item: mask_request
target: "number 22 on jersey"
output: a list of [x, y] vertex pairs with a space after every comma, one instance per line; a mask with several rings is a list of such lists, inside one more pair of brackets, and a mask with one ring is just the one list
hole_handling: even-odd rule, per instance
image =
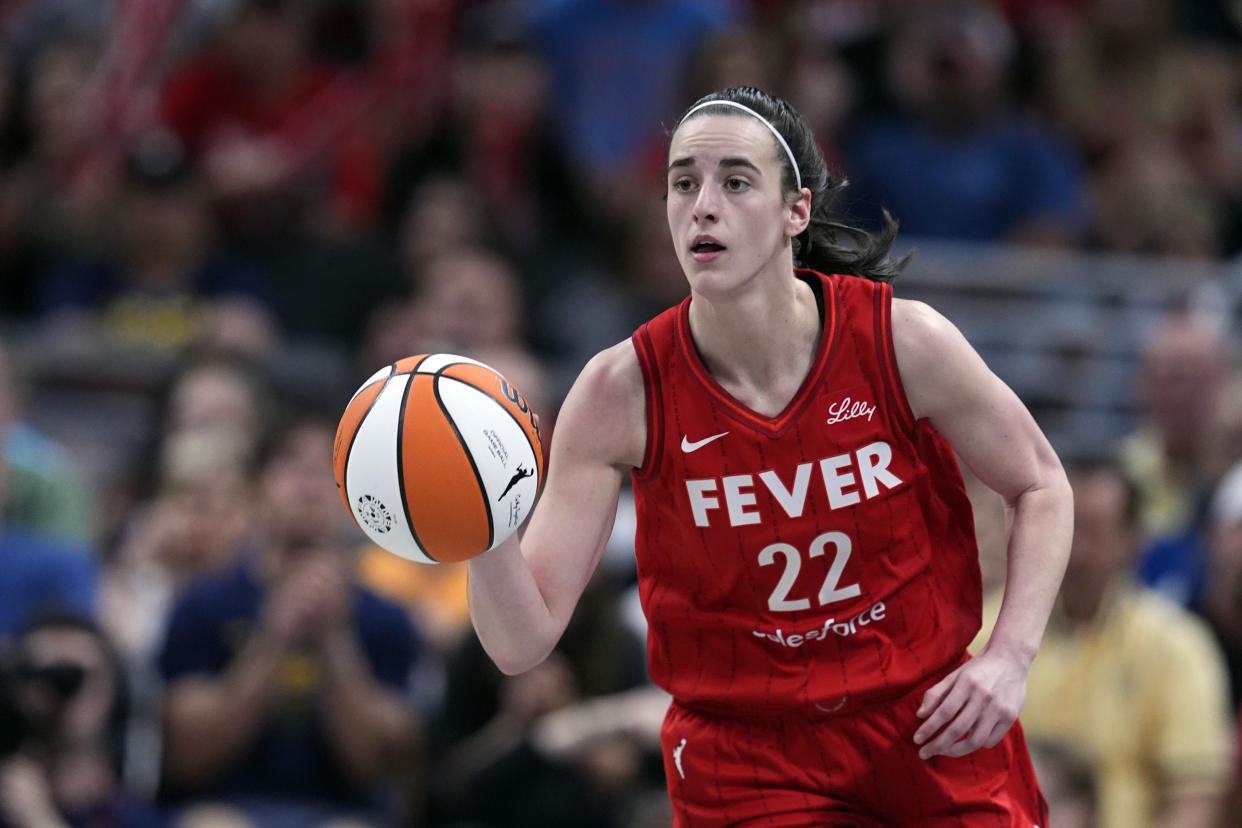
[[[847, 535], [838, 531], [832, 531], [820, 535], [813, 540], [806, 555], [812, 559], [822, 557], [830, 544], [834, 549], [834, 556], [816, 597], [817, 602], [820, 607], [859, 596], [862, 591], [858, 583], [840, 586], [840, 581], [852, 551], [852, 543]], [[774, 612], [792, 612], [810, 609], [812, 600], [808, 597], [791, 598], [790, 593], [794, 586], [802, 567], [802, 552], [789, 543], [777, 542], [764, 547], [758, 554], [758, 562], [763, 568], [775, 564], [778, 554], [784, 558], [784, 568], [778, 581], [768, 598], [768, 608]]]

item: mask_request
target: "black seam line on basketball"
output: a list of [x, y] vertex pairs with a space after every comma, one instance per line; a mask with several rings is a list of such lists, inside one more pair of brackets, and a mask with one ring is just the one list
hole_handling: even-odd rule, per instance
[[435, 562], [440, 563], [427, 549], [417, 533], [409, 511], [408, 500], [405, 493], [402, 449], [407, 401], [417, 375], [409, 372], [407, 384], [403, 392], [398, 414], [396, 438], [396, 462], [399, 500], [401, 501], [402, 511], [407, 522], [407, 526], [416, 545], [422, 553]]
[[[542, 451], [532, 443], [521, 420], [510, 411], [508, 407], [497, 401], [501, 410], [513, 420], [527, 441], [535, 460], [536, 472], [542, 472]], [[490, 397], [487, 392], [467, 381], [456, 377], [444, 376], [443, 379], [455, 381]], [[542, 478], [541, 474], [536, 478]]]
[[[495, 539], [495, 532], [494, 521], [485, 483], [469, 448], [459, 430], [452, 416], [442, 398], [437, 380], [442, 378], [438, 371], [432, 383], [434, 395], [445, 419], [450, 425], [465, 455], [469, 462], [476, 479], [477, 489], [482, 499], [488, 525], [488, 537], [487, 548], [491, 547]], [[457, 380], [473, 388], [470, 384]], [[451, 377], [443, 377], [447, 379], [456, 379]]]
[[343, 481], [343, 487], [346, 498], [350, 505], [352, 515], [352, 501], [348, 489], [348, 473], [352, 452], [357, 438], [366, 419], [369, 415], [391, 379], [396, 375], [396, 362], [390, 366], [390, 372], [384, 379], [381, 387], [368, 405], [366, 410], [359, 419], [351, 437], [345, 453], [345, 464], [342, 477]]

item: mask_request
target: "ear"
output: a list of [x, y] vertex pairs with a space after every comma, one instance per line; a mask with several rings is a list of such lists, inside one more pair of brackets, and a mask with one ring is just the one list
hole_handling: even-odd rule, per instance
[[787, 237], [793, 238], [801, 234], [809, 225], [811, 213], [811, 191], [804, 186], [799, 193], [796, 200], [788, 205], [789, 210], [786, 231]]

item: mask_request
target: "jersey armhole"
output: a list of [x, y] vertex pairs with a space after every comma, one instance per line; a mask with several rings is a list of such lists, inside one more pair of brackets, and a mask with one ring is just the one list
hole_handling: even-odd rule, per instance
[[640, 481], [651, 478], [659, 471], [660, 449], [663, 439], [663, 422], [661, 400], [659, 392], [659, 374], [658, 363], [655, 358], [647, 326], [643, 325], [631, 336], [643, 378], [646, 420], [645, 443], [642, 465], [633, 472], [634, 479]]
[[887, 283], [876, 283], [879, 289], [875, 292], [877, 345], [879, 352], [878, 357], [885, 380], [886, 391], [890, 404], [890, 408], [894, 413], [895, 424], [913, 439], [917, 424], [902, 382], [893, 342], [892, 321], [892, 286]]

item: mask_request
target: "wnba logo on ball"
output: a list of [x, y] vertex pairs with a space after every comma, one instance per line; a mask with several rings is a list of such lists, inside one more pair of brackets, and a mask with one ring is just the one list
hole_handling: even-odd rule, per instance
[[358, 498], [358, 513], [364, 523], [373, 530], [379, 533], [386, 533], [392, 528], [393, 522], [392, 515], [382, 501], [370, 495], [363, 495]]

